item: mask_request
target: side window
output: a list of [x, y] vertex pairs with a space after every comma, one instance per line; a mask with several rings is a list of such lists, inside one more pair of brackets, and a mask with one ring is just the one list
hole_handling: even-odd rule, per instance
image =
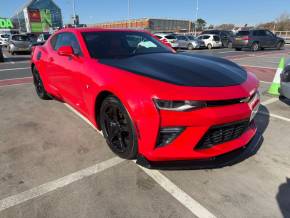
[[187, 41], [187, 38], [184, 36], [180, 36], [180, 39], [183, 40]]
[[268, 31], [265, 31], [267, 36], [274, 37], [274, 34], [271, 32], [267, 30]]
[[204, 38], [202, 39], [209, 39], [211, 37], [207, 35], [202, 37]]
[[58, 50], [61, 46], [71, 46], [73, 49], [75, 54], [77, 54], [81, 56], [81, 50], [78, 42], [77, 39], [73, 33], [60, 33], [57, 38], [56, 43], [54, 47], [54, 50]]
[[258, 34], [259, 36], [258, 31], [253, 31], [253, 36], [258, 36]]
[[265, 31], [263, 30], [259, 30], [259, 36], [267, 36]]

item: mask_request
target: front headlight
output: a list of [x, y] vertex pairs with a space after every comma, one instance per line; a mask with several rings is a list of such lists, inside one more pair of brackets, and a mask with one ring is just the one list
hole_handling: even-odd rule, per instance
[[174, 101], [166, 100], [154, 99], [154, 102], [157, 108], [161, 110], [180, 111], [188, 111], [201, 108], [206, 107], [206, 103], [202, 101], [192, 101], [188, 100], [182, 101]]

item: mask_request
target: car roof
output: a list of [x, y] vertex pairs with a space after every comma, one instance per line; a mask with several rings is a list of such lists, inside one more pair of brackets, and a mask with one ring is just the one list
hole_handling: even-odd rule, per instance
[[67, 32], [81, 33], [84, 32], [148, 32], [144, 30], [127, 29], [109, 28], [111, 29], [106, 28], [102, 28], [88, 27], [83, 27], [79, 28], [66, 28], [56, 31], [56, 33]]

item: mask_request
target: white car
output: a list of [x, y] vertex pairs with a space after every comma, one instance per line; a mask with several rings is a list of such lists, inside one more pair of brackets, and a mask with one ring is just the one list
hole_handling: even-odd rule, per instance
[[222, 45], [221, 39], [218, 35], [210, 34], [204, 34], [197, 37], [198, 40], [202, 40], [205, 44], [205, 46], [209, 49], [215, 48], [219, 48], [223, 46]]
[[175, 49], [178, 49], [179, 47], [178, 41], [176, 37], [177, 36], [171, 33], [155, 33], [154, 35], [161, 41], [165, 43], [166, 44], [170, 44], [171, 47]]
[[7, 34], [0, 34], [0, 45], [5, 46], [6, 46], [10, 43], [8, 43], [9, 39], [10, 36]]

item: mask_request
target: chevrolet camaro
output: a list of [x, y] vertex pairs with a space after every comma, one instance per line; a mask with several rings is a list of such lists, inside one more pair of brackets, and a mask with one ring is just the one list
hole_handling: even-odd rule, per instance
[[62, 29], [50, 37], [44, 45], [33, 47], [31, 67], [36, 92], [41, 99], [49, 99], [53, 98], [66, 102], [89, 120], [97, 129], [101, 130], [111, 150], [122, 158], [130, 159], [141, 157], [149, 161], [155, 162], [182, 160], [199, 160], [210, 159], [231, 152], [248, 145], [257, 132], [253, 117], [259, 105], [258, 81], [255, 76], [231, 61], [217, 57], [186, 53], [177, 53], [171, 48], [165, 45], [154, 36], [144, 31], [128, 30], [87, 28]]

